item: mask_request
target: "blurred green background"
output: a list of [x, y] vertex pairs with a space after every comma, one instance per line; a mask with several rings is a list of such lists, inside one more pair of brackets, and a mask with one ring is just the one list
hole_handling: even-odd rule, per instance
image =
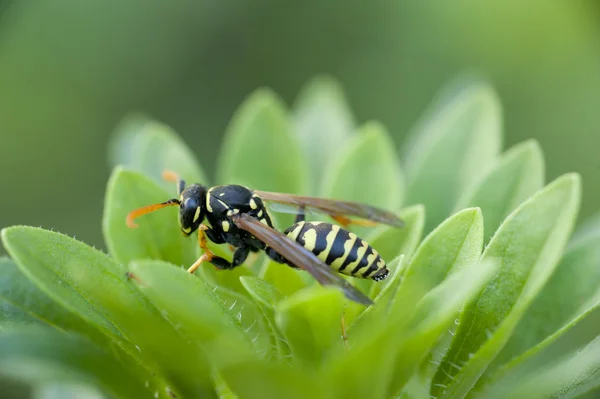
[[297, 2], [257, 1], [217, 2], [201, 1], [107, 0], [95, 2], [42, 0], [0, 3], [0, 195], [0, 226], [26, 224], [55, 229], [102, 248], [101, 217], [105, 184], [109, 174], [106, 151], [108, 137], [120, 119], [130, 111], [142, 111], [174, 127], [197, 152], [206, 171], [212, 175], [222, 133], [237, 106], [255, 87], [270, 86], [290, 104], [303, 83], [316, 74], [327, 73], [341, 80], [359, 122], [377, 118], [387, 125], [399, 144], [443, 84], [464, 71], [477, 70], [495, 86], [503, 103], [505, 118], [505, 148], [530, 137], [538, 139], [546, 155], [548, 180], [568, 171], [579, 171], [584, 177], [584, 216], [600, 210], [600, 1], [458, 1], [436, 2], [410, 1], [343, 1]]

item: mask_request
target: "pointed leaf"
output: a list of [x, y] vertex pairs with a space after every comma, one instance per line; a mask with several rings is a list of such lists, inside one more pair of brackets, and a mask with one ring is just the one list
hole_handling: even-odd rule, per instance
[[484, 374], [472, 391], [474, 397], [504, 397], [507, 391], [520, 382], [536, 376], [540, 370], [578, 351], [582, 351], [588, 343], [594, 340], [599, 332], [598, 326], [600, 322], [600, 301], [585, 312], [544, 340], [524, 353], [517, 356], [508, 362], [490, 370]]
[[208, 184], [206, 176], [196, 159], [195, 155], [183, 141], [172, 129], [141, 114], [132, 114], [122, 120], [111, 138], [109, 152], [111, 166], [123, 165], [129, 169], [137, 171], [150, 177], [172, 196], [176, 195], [176, 187], [174, 183], [165, 181], [162, 177], [162, 172], [167, 170], [176, 172], [189, 183], [195, 183]]
[[206, 395], [211, 398], [214, 394], [205, 358], [197, 347], [182, 339], [181, 335], [171, 326], [126, 277], [126, 269], [101, 252], [64, 235], [30, 227], [10, 227], [2, 230], [2, 240], [7, 250], [26, 276], [58, 303], [83, 318], [117, 341], [122, 348], [132, 356], [141, 359], [147, 367], [158, 369], [178, 392], [187, 396]]
[[405, 272], [403, 280], [390, 308], [390, 312], [394, 314], [395, 319], [400, 313], [404, 313], [409, 309], [406, 305], [408, 299], [420, 299], [428, 292], [446, 279], [448, 275], [469, 265], [476, 262], [481, 253], [483, 242], [483, 222], [481, 211], [477, 208], [470, 208], [462, 211], [450, 217], [434, 230], [423, 242]]
[[245, 293], [237, 292], [227, 288], [212, 285], [207, 280], [207, 284], [211, 285], [211, 289], [221, 298], [225, 307], [234, 314], [236, 318], [241, 324], [248, 338], [256, 349], [258, 355], [267, 359], [269, 355], [275, 352], [274, 344], [271, 341], [269, 320], [265, 316], [260, 308], [250, 296], [245, 295]]
[[[440, 334], [455, 317], [456, 313], [465, 301], [469, 300], [489, 280], [494, 270], [494, 265], [490, 263], [484, 264], [471, 263], [452, 275], [421, 298], [409, 298], [414, 310], [413, 315], [404, 320], [400, 320], [394, 315], [384, 320], [376, 319], [368, 333], [361, 336], [348, 335], [352, 348], [339, 358], [332, 359], [331, 364], [326, 367], [331, 370], [331, 375], [328, 379], [335, 383], [339, 397], [360, 398], [369, 397], [378, 398], [397, 397], [399, 391], [407, 381], [431, 348]], [[375, 363], [378, 367], [364, 367]]]
[[517, 378], [513, 384], [503, 387], [504, 389], [489, 394], [486, 398], [537, 398], [541, 399], [548, 398], [574, 398], [598, 388], [600, 384], [600, 341], [600, 336], [580, 351], [575, 351], [567, 358], [557, 359], [539, 368], [537, 372], [525, 378]]
[[220, 373], [227, 384], [240, 399], [250, 399], [254, 398], [269, 399], [291, 399], [324, 398], [333, 397], [327, 386], [318, 375], [314, 375], [297, 368], [293, 369], [286, 364], [255, 362], [246, 362], [222, 369]]
[[19, 270], [18, 266], [11, 260], [7, 258], [0, 258], [0, 298], [8, 304], [29, 317], [29, 318], [64, 331], [80, 333], [96, 343], [106, 345], [109, 339], [97, 329], [76, 314], [71, 312], [52, 300], [46, 293], [41, 290]]
[[[250, 267], [244, 264], [230, 270], [221, 270], [209, 264], [205, 264], [195, 273], [201, 276], [204, 280], [212, 285], [229, 289], [236, 292], [244, 292], [244, 288], [240, 282], [240, 278], [244, 276], [253, 276], [254, 274]], [[230, 255], [228, 259], [233, 259]]]
[[584, 239], [577, 239], [582, 234], [576, 234], [552, 276], [533, 302], [506, 345], [494, 361], [492, 369], [497, 367], [533, 347], [558, 330], [574, 318], [580, 310], [595, 293], [600, 285], [600, 220], [596, 224], [595, 234], [589, 232]]
[[149, 259], [164, 260], [179, 266], [189, 267], [196, 259], [197, 239], [182, 236], [178, 222], [178, 207], [169, 207], [141, 217], [136, 221], [138, 227], [134, 229], [128, 228], [125, 222], [127, 214], [133, 210], [146, 205], [163, 202], [173, 197], [163, 190], [157, 183], [137, 172], [128, 171], [118, 167], [114, 170], [107, 187], [103, 220], [103, 231], [106, 244], [111, 255], [118, 261], [124, 264], [136, 259]]
[[283, 335], [276, 323], [275, 316], [275, 308], [283, 297], [275, 287], [266, 281], [255, 277], [241, 277], [241, 282], [253, 299], [258, 305], [266, 320], [270, 331], [270, 339], [273, 349], [271, 354], [284, 359], [290, 355], [290, 348]]
[[246, 99], [237, 111], [232, 120], [225, 135], [219, 160], [219, 181], [223, 184], [243, 184], [254, 189], [292, 193], [299, 193], [306, 192], [307, 181], [308, 177], [304, 158], [292, 132], [286, 109], [281, 100], [271, 90], [259, 89]]
[[342, 89], [337, 81], [328, 76], [318, 76], [309, 81], [301, 90], [294, 104], [294, 124], [296, 135], [308, 163], [310, 175], [311, 188], [309, 194], [318, 195], [323, 172], [329, 169], [332, 162], [340, 153], [347, 139], [352, 135], [355, 125], [353, 118]]
[[421, 240], [425, 221], [425, 208], [421, 205], [415, 205], [401, 210], [398, 215], [404, 222], [404, 226], [400, 228], [385, 226], [377, 231], [367, 238], [368, 242], [373, 246], [384, 259], [389, 260], [393, 259], [398, 255], [403, 254], [407, 260], [410, 260]]
[[485, 177], [481, 183], [468, 192], [459, 202], [456, 209], [475, 206], [481, 207], [485, 221], [486, 243], [506, 217], [524, 201], [544, 186], [544, 163], [541, 149], [536, 141], [530, 140], [514, 147], [503, 154], [495, 168]]
[[[425, 220], [425, 212], [423, 206], [418, 205], [403, 209], [398, 213], [405, 224], [403, 228], [396, 228], [385, 226], [372, 234], [372, 236], [367, 240], [378, 252], [383, 259], [387, 261], [394, 259], [400, 255], [404, 255], [406, 262], [409, 262], [422, 237]], [[374, 298], [380, 293], [385, 285], [370, 281], [369, 297]]]
[[462, 313], [455, 337], [432, 382], [431, 395], [445, 398], [462, 398], [473, 386], [505, 344], [527, 308], [551, 275], [570, 234], [579, 208], [580, 196], [580, 178], [572, 174], [559, 178], [525, 202], [504, 222], [484, 252], [484, 259], [499, 259], [500, 270], [475, 301], [469, 304]]
[[160, 261], [137, 261], [130, 264], [130, 269], [139, 281], [141, 290], [157, 308], [161, 310], [161, 314], [181, 333], [201, 347], [211, 360], [213, 365], [222, 365], [234, 362], [246, 361], [254, 356], [254, 348], [241, 323], [238, 315], [224, 305], [223, 300], [201, 279], [182, 270]]
[[372, 122], [361, 127], [356, 135], [348, 142], [339, 158], [332, 164], [330, 169], [325, 171], [321, 193], [323, 197], [355, 201], [395, 211], [401, 207], [404, 191], [404, 180], [400, 167], [400, 162], [394, 148], [393, 142], [386, 129], [380, 123]]
[[427, 210], [426, 231], [430, 231], [450, 214], [461, 194], [471, 185], [485, 175], [494, 164], [501, 147], [501, 107], [493, 89], [484, 83], [469, 81], [457, 90], [453, 86], [453, 96], [446, 95], [445, 99], [434, 104], [411, 133], [409, 144], [406, 149], [405, 166], [408, 194], [405, 202], [409, 204], [422, 203]]
[[297, 293], [281, 301], [276, 308], [275, 318], [277, 325], [282, 332], [291, 349], [294, 361], [306, 364], [310, 369], [319, 368], [332, 350], [341, 348], [341, 329], [340, 324], [344, 301], [344, 295], [337, 289], [314, 286]]
[[394, 319], [402, 319], [408, 317], [415, 309], [407, 304], [416, 303], [428, 292], [443, 281], [450, 273], [476, 261], [480, 255], [483, 244], [483, 222], [480, 210], [475, 208], [464, 210], [450, 217], [439, 226], [423, 240], [411, 262], [404, 271], [400, 284], [391, 291], [385, 287], [377, 300], [378, 306], [367, 308], [353, 327], [361, 329], [368, 328], [373, 317], [387, 317], [388, 312], [394, 315]]
[[57, 330], [45, 329], [18, 330], [10, 331], [0, 334], [0, 374], [17, 376], [22, 381], [33, 383], [58, 380], [87, 383], [99, 388], [106, 394], [116, 397], [143, 397], [154, 396], [158, 398], [168, 398], [164, 388], [156, 385], [150, 379], [147, 385], [134, 371], [117, 361], [111, 354], [96, 347], [89, 342], [76, 336], [59, 333]]
[[306, 272], [289, 267], [289, 266], [280, 264], [267, 258], [261, 272], [261, 277], [266, 281], [274, 285], [283, 296], [288, 296], [306, 287], [307, 285], [301, 274]]
[[[237, 110], [228, 127], [222, 143], [217, 170], [219, 184], [240, 184], [250, 188], [276, 192], [302, 194], [307, 192], [309, 173], [304, 155], [293, 133], [287, 109], [281, 100], [272, 91], [265, 89], [258, 89], [247, 98]], [[276, 225], [282, 229], [292, 224], [292, 215], [280, 213], [270, 213]]]
[[350, 330], [363, 328], [362, 325], [366, 329], [370, 328], [369, 321], [377, 312], [387, 310], [395, 295], [401, 283], [406, 266], [404, 262], [404, 256], [400, 255], [386, 265], [390, 271], [388, 278], [382, 281], [373, 284], [379, 292], [372, 297], [376, 305], [365, 308], [364, 305], [353, 302], [347, 302], [344, 309], [344, 318]]
[[410, 378], [417, 370], [420, 364], [430, 352], [441, 335], [453, 322], [459, 310], [465, 303], [473, 298], [489, 280], [497, 269], [497, 264], [491, 261], [487, 261], [480, 263], [472, 263], [458, 270], [424, 296], [417, 306], [415, 311], [406, 326], [392, 370], [393, 370], [390, 393], [398, 395]]
[[[477, 262], [483, 246], [483, 221], [480, 209], [475, 208], [462, 211], [447, 219], [424, 240], [405, 272], [403, 280], [390, 304], [388, 320], [401, 323], [409, 317], [418, 317], [420, 313], [411, 306], [444, 281], [451, 275]], [[410, 376], [405, 370], [408, 364], [401, 354], [396, 360], [392, 369], [394, 378], [391, 385], [390, 392], [395, 393], [399, 392]], [[458, 310], [446, 316], [453, 320], [457, 314]], [[434, 336], [432, 343], [436, 340], [438, 336]], [[427, 351], [419, 353], [425, 356]]]
[[283, 297], [276, 287], [264, 280], [256, 277], [252, 277], [242, 277], [241, 280], [242, 284], [253, 298], [261, 305], [270, 307], [274, 309], [283, 298]]

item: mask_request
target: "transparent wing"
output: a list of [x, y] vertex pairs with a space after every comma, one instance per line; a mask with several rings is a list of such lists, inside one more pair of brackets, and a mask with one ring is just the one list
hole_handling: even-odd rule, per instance
[[290, 194], [263, 191], [255, 190], [254, 192], [265, 201], [272, 202], [269, 207], [276, 211], [290, 213], [298, 213], [300, 209], [312, 212], [324, 213], [333, 217], [346, 215], [398, 227], [402, 227], [404, 225], [403, 221], [390, 211], [360, 203], [348, 201], [336, 200]]
[[354, 301], [366, 305], [374, 304], [371, 300], [330, 268], [311, 252], [279, 231], [273, 229], [262, 223], [255, 218], [243, 213], [241, 213], [231, 218], [237, 227], [250, 233], [288, 260], [294, 265], [310, 273], [317, 281], [323, 285], [334, 285], [340, 287], [347, 298]]

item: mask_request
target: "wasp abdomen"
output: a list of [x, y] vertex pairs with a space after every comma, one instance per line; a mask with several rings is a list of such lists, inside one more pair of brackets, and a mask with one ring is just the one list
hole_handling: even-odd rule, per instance
[[284, 231], [286, 235], [315, 254], [321, 260], [335, 270], [346, 275], [378, 281], [385, 279], [389, 273], [385, 263], [376, 250], [365, 241], [348, 231], [336, 225], [323, 222], [306, 222], [302, 221], [293, 225]]

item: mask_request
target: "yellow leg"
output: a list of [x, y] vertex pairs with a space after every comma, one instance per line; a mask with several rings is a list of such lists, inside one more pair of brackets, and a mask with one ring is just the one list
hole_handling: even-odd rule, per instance
[[138, 284], [143, 285], [145, 285], [144, 284], [138, 276], [131, 272], [126, 272], [126, 278], [129, 280], [133, 280], [137, 281]]
[[341, 322], [341, 326], [342, 338], [344, 342], [345, 349], [348, 350], [349, 348], [348, 340], [345, 323], [344, 317], [344, 313], [342, 313]]
[[188, 270], [189, 273], [194, 273], [196, 270], [203, 262], [213, 260], [214, 255], [207, 245], [207, 241], [206, 236], [204, 232], [208, 227], [204, 224], [200, 224], [198, 231], [198, 243], [200, 247], [203, 251], [203, 253], [198, 259]]

